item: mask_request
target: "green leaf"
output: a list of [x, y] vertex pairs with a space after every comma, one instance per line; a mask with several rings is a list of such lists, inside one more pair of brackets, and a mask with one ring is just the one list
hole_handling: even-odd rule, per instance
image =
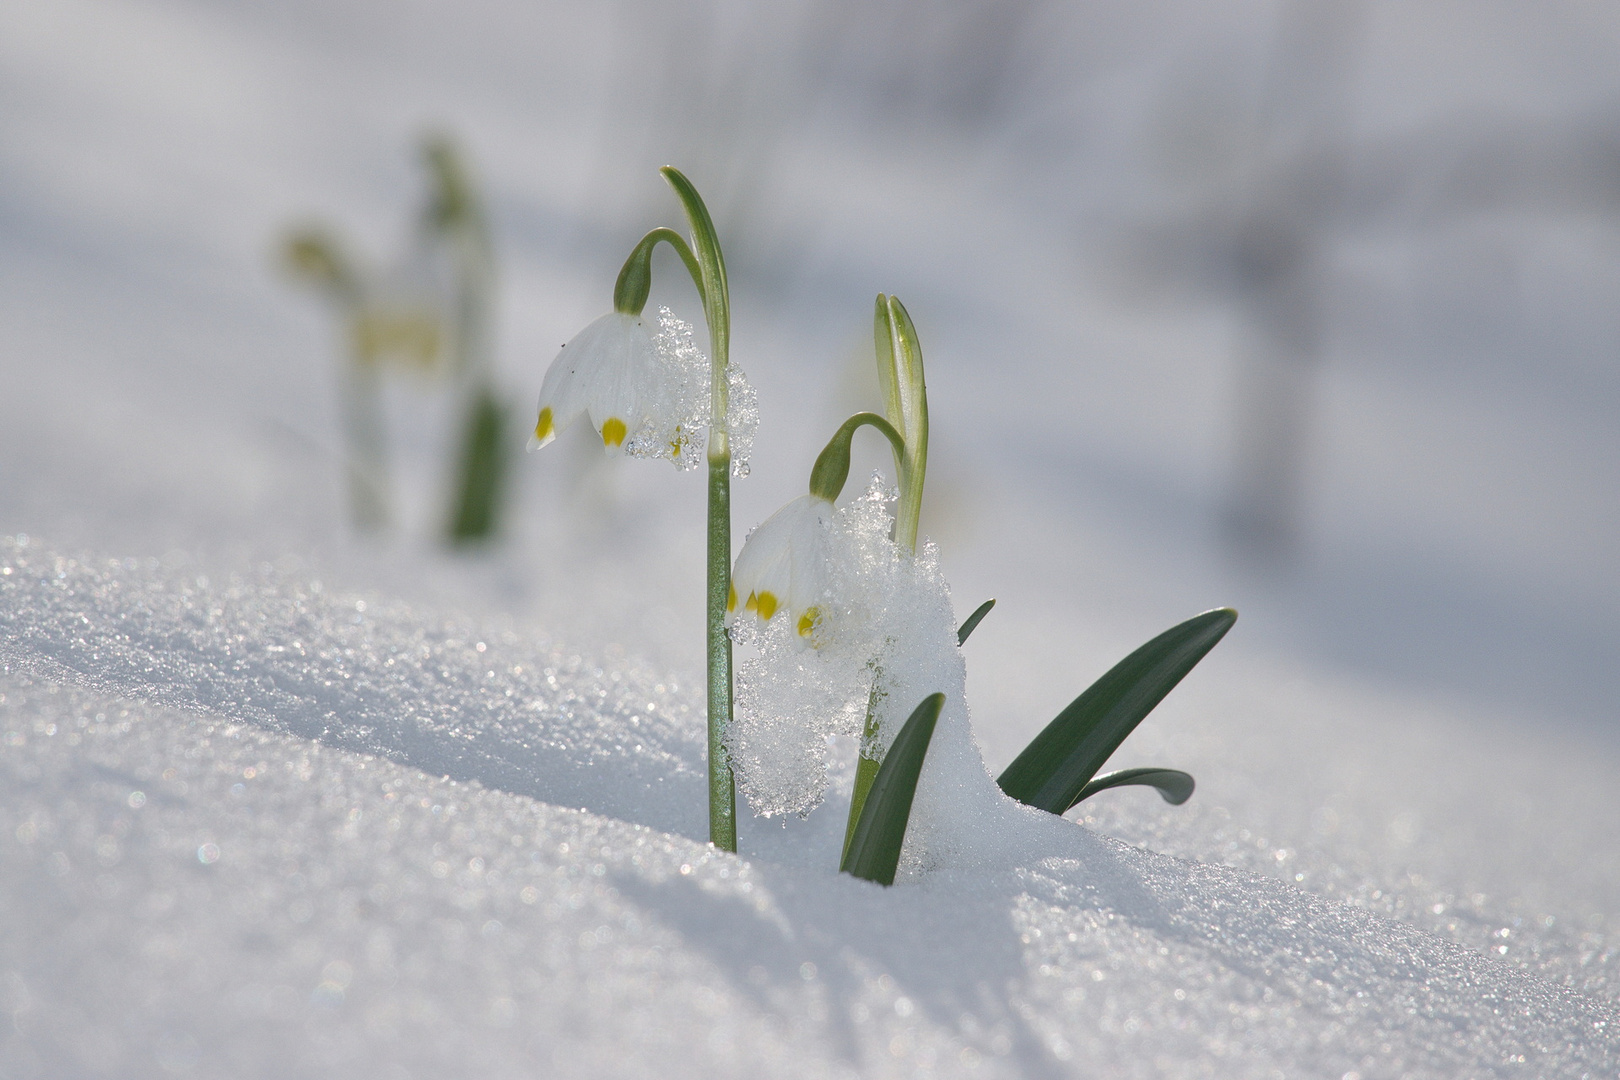
[[958, 630], [958, 642], [959, 646], [965, 643], [968, 637], [994, 606], [996, 601], [992, 598], [980, 605], [964, 622]]
[[1115, 787], [1136, 785], [1149, 786], [1157, 789], [1165, 801], [1173, 805], [1180, 805], [1186, 802], [1194, 792], [1195, 780], [1190, 774], [1178, 770], [1155, 767], [1143, 767], [1116, 771], [1099, 776], [1087, 783], [1071, 805], [1076, 805], [1100, 791]]
[[1003, 791], [1019, 801], [1060, 815], [1075, 803], [1098, 771], [1125, 738], [1223, 636], [1237, 619], [1237, 612], [1227, 607], [1205, 612], [1169, 630], [1143, 645], [1107, 672], [1058, 715], [1012, 763], [997, 780]]
[[945, 696], [940, 692], [924, 699], [912, 713], [895, 738], [871, 787], [843, 859], [840, 869], [857, 877], [887, 886], [893, 883], [919, 775]]

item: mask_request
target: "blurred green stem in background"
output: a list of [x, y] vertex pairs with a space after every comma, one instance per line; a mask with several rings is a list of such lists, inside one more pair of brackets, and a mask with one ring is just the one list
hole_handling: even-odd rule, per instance
[[477, 544], [494, 536], [504, 516], [510, 453], [510, 410], [497, 385], [493, 349], [494, 258], [485, 209], [462, 161], [448, 137], [433, 134], [422, 141], [422, 158], [430, 180], [429, 201], [415, 224], [415, 245], [403, 263], [387, 272], [368, 271], [352, 258], [329, 229], [313, 227], [293, 231], [284, 242], [283, 257], [294, 276], [316, 287], [331, 303], [344, 327], [348, 359], [338, 383], [351, 520], [360, 532], [374, 532], [388, 525], [392, 516], [388, 441], [381, 393], [385, 365], [427, 372], [445, 369], [463, 417], [447, 453], [450, 471], [444, 536], [454, 546]]
[[511, 429], [509, 410], [496, 389], [493, 356], [494, 261], [486, 214], [466, 169], [450, 140], [442, 135], [426, 138], [422, 156], [435, 184], [422, 226], [447, 257], [452, 280], [448, 306], [449, 367], [463, 405], [464, 418], [451, 494], [447, 533], [450, 542], [458, 546], [488, 540], [496, 531], [503, 515], [510, 451], [506, 435]]
[[333, 304], [345, 325], [349, 360], [339, 377], [339, 410], [343, 426], [344, 448], [351, 521], [360, 532], [375, 532], [388, 524], [391, 514], [386, 442], [380, 396], [380, 376], [364, 311], [363, 289], [359, 273], [337, 239], [323, 229], [312, 227], [293, 232], [284, 243], [284, 259], [294, 276], [313, 285]]

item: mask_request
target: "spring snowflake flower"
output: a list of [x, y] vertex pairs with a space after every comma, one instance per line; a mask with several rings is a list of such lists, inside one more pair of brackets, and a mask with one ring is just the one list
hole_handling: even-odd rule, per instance
[[787, 611], [799, 638], [809, 638], [821, 619], [821, 607], [830, 586], [830, 531], [835, 510], [831, 501], [808, 493], [786, 504], [751, 533], [735, 563], [728, 602], [727, 625], [736, 622], [739, 597], [743, 597], [743, 611], [768, 623], [778, 611]]
[[539, 395], [537, 424], [529, 444], [530, 451], [545, 445], [582, 414], [587, 414], [610, 456], [628, 448], [634, 454], [639, 444], [660, 443], [679, 448], [687, 438], [673, 404], [674, 393], [653, 335], [639, 316], [614, 311], [594, 321], [570, 341], [549, 367]]
[[417, 255], [404, 261], [398, 268], [359, 281], [353, 319], [354, 344], [357, 356], [367, 364], [387, 363], [430, 374], [439, 368], [446, 357], [449, 310], [445, 283], [437, 279], [424, 258]]

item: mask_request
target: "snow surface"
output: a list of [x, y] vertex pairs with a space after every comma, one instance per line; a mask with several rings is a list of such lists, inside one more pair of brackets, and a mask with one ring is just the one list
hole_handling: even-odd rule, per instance
[[[343, 592], [268, 565], [219, 583], [153, 562], [71, 557], [9, 538], [0, 549], [0, 654], [4, 661], [0, 815], [3, 998], [5, 1075], [438, 1075], [662, 1075], [1607, 1076], [1620, 1064], [1613, 954], [1601, 936], [1452, 895], [1420, 876], [1334, 863], [1331, 845], [1286, 854], [1328, 891], [1377, 885], [1376, 902], [1348, 903], [1259, 871], [1161, 855], [1033, 810], [997, 867], [939, 873], [887, 890], [833, 873], [843, 807], [830, 805], [795, 828], [745, 822], [741, 857], [702, 844], [701, 689], [626, 661], [605, 668], [521, 625], [492, 626]], [[1216, 808], [1180, 826], [1178, 839], [1220, 854], [1232, 815]], [[1502, 839], [1509, 850], [1557, 824], [1533, 811]], [[1602, 843], [1590, 823], [1565, 822], [1592, 851]]]
[[[0, 9], [0, 819], [0, 1076], [837, 1076], [1610, 1077], [1620, 1074], [1620, 743], [1613, 728], [1620, 683], [1620, 420], [1612, 351], [1620, 285], [1611, 211], [1510, 206], [1447, 218], [1425, 194], [1469, 148], [1470, 117], [1536, 131], [1604, 115], [1620, 94], [1620, 19], [1581, 4], [1370, 3], [1356, 96], [1356, 138], [1412, 161], [1418, 189], [1332, 235], [1334, 330], [1322, 364], [1306, 553], [1290, 580], [1234, 571], [1215, 542], [1235, 320], [1208, 301], [1166, 301], [1108, 255], [1132, 231], [1208, 211], [1157, 159], [1163, 131], [1192, 121], [1215, 134], [1264, 62], [1275, 6], [886, 3], [852, 35], [835, 5], [427, 5], [66, 0]], [[569, 435], [517, 467], [517, 509], [502, 549], [455, 559], [432, 546], [449, 414], [425, 384], [388, 388], [405, 521], [394, 537], [363, 544], [343, 534], [329, 323], [270, 269], [278, 231], [319, 214], [369, 252], [390, 251], [421, 188], [408, 148], [426, 123], [451, 128], [487, 187], [500, 266], [502, 378], [526, 407], [556, 346], [606, 309], [620, 260], [644, 229], [677, 220], [655, 166], [682, 164], [716, 209], [734, 289], [734, 352], [759, 396], [752, 476], [735, 484], [735, 538], [803, 488], [811, 458], [844, 414], [876, 404], [866, 346], [873, 293], [902, 295], [927, 349], [934, 435], [925, 521], [962, 614], [992, 594], [1000, 603], [963, 651], [974, 736], [993, 771], [1108, 664], [1181, 617], [1227, 602], [1244, 611], [1236, 630], [1121, 749], [1115, 764], [1186, 768], [1200, 788], [1178, 809], [1147, 791], [1108, 792], [1063, 820], [1027, 814], [998, 861], [882, 889], [835, 874], [854, 741], [828, 747], [830, 794], [809, 818], [744, 819], [737, 857], [702, 844], [701, 477], [603, 456]], [[972, 61], [1006, 7], [1020, 11], [1004, 82]], [[652, 301], [697, 320], [673, 270]], [[874, 437], [855, 475], [888, 454]]]

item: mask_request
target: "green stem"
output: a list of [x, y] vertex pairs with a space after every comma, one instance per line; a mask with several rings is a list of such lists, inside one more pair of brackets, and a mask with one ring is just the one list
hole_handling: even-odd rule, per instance
[[730, 460], [709, 458], [706, 618], [707, 628], [709, 802], [710, 838], [713, 845], [728, 851], [737, 851], [734, 777], [725, 740], [733, 710], [732, 643], [724, 623], [730, 584], [731, 553], [729, 492]]
[[497, 384], [492, 336], [496, 270], [492, 242], [482, 201], [470, 174], [452, 143], [442, 135], [427, 138], [422, 151], [435, 185], [423, 221], [431, 239], [450, 255], [456, 277], [449, 365], [465, 408], [446, 530], [452, 545], [470, 545], [490, 540], [502, 520], [507, 486], [510, 416]]
[[[731, 462], [727, 424], [729, 343], [729, 292], [723, 257], [710, 214], [690, 180], [671, 166], [660, 171], [680, 199], [692, 230], [691, 259], [682, 254], [690, 273], [696, 264], [695, 276], [703, 300], [711, 347], [711, 419], [707, 455], [709, 469], [706, 610], [707, 618], [708, 760], [710, 841], [726, 851], [737, 851], [734, 778], [725, 741], [732, 717], [733, 703], [732, 643], [723, 622], [730, 588], [731, 553], [729, 489]], [[659, 235], [651, 244], [668, 238]]]
[[375, 359], [364, 355], [357, 347], [342, 381], [342, 406], [348, 458], [347, 466], [353, 524], [360, 532], [368, 533], [383, 529], [390, 521], [389, 474], [379, 375]]
[[882, 674], [880, 669], [874, 675], [873, 687], [870, 693], [862, 742], [858, 759], [850, 809], [840, 864], [847, 860], [849, 848], [872, 785], [881, 766], [881, 761], [870, 748], [874, 745], [879, 732], [875, 713], [879, 694], [877, 683]]
[[451, 544], [468, 545], [487, 541], [495, 532], [501, 520], [507, 467], [510, 417], [506, 406], [488, 385], [478, 385], [471, 392], [461, 445], [457, 484], [448, 528]]
[[[909, 553], [915, 553], [927, 459], [929, 424], [922, 354], [915, 326], [898, 298], [879, 294], [875, 306], [874, 333], [879, 379], [890, 424], [903, 434], [903, 447], [895, 446], [895, 463], [900, 483], [893, 540]], [[845, 842], [846, 854], [859, 818], [882, 761], [876, 755], [880, 732], [876, 709], [881, 669], [877, 669], [869, 702], [860, 753], [857, 764]]]

